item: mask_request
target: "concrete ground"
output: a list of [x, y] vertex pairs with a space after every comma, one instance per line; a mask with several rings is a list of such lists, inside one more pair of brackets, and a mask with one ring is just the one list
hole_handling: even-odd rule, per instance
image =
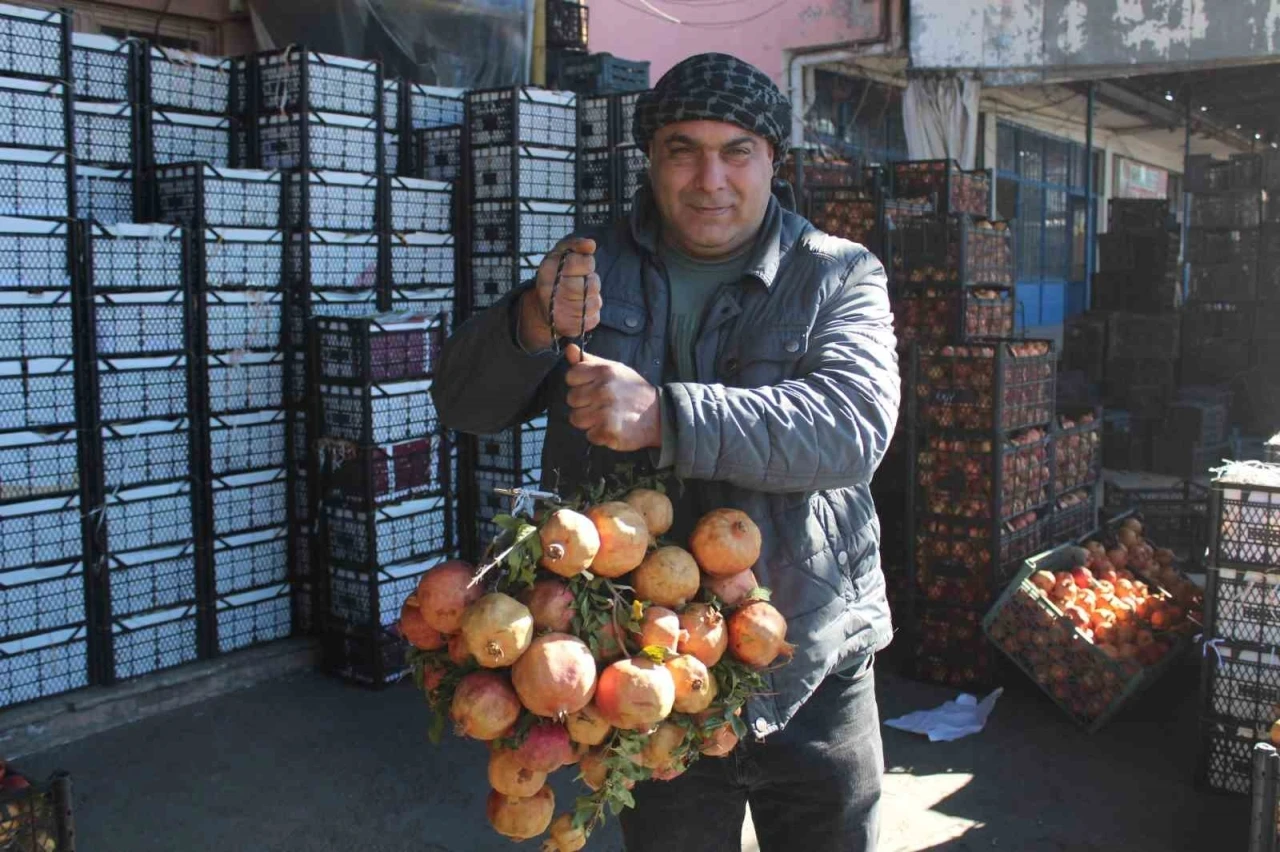
[[[81, 852], [482, 852], [537, 848], [536, 842], [517, 847], [491, 833], [484, 819], [485, 774], [483, 746], [450, 738], [436, 748], [426, 741], [427, 708], [410, 684], [372, 693], [309, 672], [279, 678], [22, 758], [19, 765], [36, 777], [60, 768], [74, 774], [77, 835]], [[1242, 852], [1246, 847], [1247, 801], [1197, 792], [1191, 783], [1196, 747], [1194, 662], [1189, 660], [1096, 736], [1081, 732], [1032, 686], [1012, 675], [985, 732], [953, 743], [930, 744], [926, 739], [885, 728], [886, 769], [881, 852], [1006, 849], [1018, 852]], [[880, 674], [882, 718], [938, 705], [955, 692]], [[621, 840], [613, 826], [597, 834], [588, 849], [618, 852]], [[569, 802], [571, 784], [563, 783], [559, 799]], [[755, 851], [748, 829], [746, 850]]]

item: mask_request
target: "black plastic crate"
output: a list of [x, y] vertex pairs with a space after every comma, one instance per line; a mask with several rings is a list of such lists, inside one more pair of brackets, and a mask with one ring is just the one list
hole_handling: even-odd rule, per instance
[[1209, 489], [1189, 481], [1166, 487], [1123, 487], [1108, 480], [1104, 490], [1104, 510], [1107, 516], [1112, 517], [1136, 510], [1142, 515], [1146, 536], [1194, 563], [1200, 563], [1208, 543], [1209, 519]]
[[1210, 496], [1209, 511], [1212, 519], [1210, 549], [1211, 564], [1220, 567], [1246, 567], [1268, 571], [1280, 571], [1280, 474], [1269, 468], [1252, 468], [1244, 466], [1235, 466], [1215, 478]]
[[587, 50], [589, 38], [589, 10], [586, 4], [572, 0], [548, 0], [546, 7], [546, 46], [551, 49], [560, 49]]
[[[1117, 230], [1099, 235], [1097, 244], [1099, 269], [1107, 271], [1125, 271], [1130, 273], [1127, 279], [1139, 281], [1169, 270], [1177, 271], [1180, 279], [1180, 232], [1159, 228]], [[1192, 234], [1205, 234], [1198, 231]]]
[[992, 170], [963, 171], [954, 160], [940, 159], [896, 162], [892, 166], [892, 195], [903, 198], [936, 197], [937, 212], [947, 214], [962, 214], [983, 218], [991, 216]]
[[1140, 358], [1108, 358], [1106, 364], [1106, 375], [1103, 385], [1103, 399], [1108, 408], [1121, 408], [1146, 418], [1157, 418], [1171, 398], [1177, 383], [1177, 360], [1171, 357], [1166, 358], [1152, 356]]
[[618, 104], [617, 115], [618, 128], [615, 138], [615, 144], [634, 144], [633, 131], [636, 106], [640, 97], [644, 94], [644, 90], [624, 93], [615, 96]]
[[889, 232], [890, 273], [903, 284], [922, 285], [964, 284], [969, 285], [1012, 285], [1014, 281], [1014, 257], [1013, 232], [1007, 223], [963, 218], [918, 218], [898, 221]]
[[1162, 433], [1172, 437], [1180, 437], [1189, 441], [1210, 445], [1219, 445], [1227, 442], [1229, 438], [1228, 412], [1230, 407], [1229, 397], [1225, 402], [1199, 399], [1181, 399], [1173, 401], [1166, 409]]
[[1153, 359], [1175, 360], [1180, 349], [1181, 329], [1186, 325], [1178, 313], [1154, 314], [1144, 314], [1115, 312], [1109, 316], [1106, 350], [1108, 360]]
[[616, 138], [618, 99], [611, 95], [582, 95], [577, 100], [578, 145], [579, 153], [589, 151], [607, 151], [621, 141], [630, 142]]
[[24, 567], [8, 571], [0, 571], [0, 638], [0, 646], [10, 637], [27, 636], [82, 624], [86, 620], [84, 560], [77, 558], [38, 567]]
[[102, 166], [127, 168], [139, 165], [139, 118], [136, 107], [132, 103], [96, 102], [78, 102], [74, 104], [75, 114], [74, 141], [73, 148], [77, 162]]
[[288, 527], [281, 525], [235, 534], [216, 535], [211, 546], [215, 594], [221, 596], [288, 581]]
[[388, 79], [383, 78], [381, 85], [382, 99], [382, 119], [383, 129], [390, 134], [397, 134], [401, 132], [405, 122], [404, 103], [408, 96], [402, 91], [408, 83], [397, 78]]
[[1239, 230], [1215, 230], [1189, 229], [1186, 247], [1186, 260], [1192, 264], [1214, 265], [1248, 263], [1251, 268], [1257, 257], [1260, 246], [1258, 227]]
[[208, 412], [212, 415], [283, 407], [284, 401], [284, 354], [280, 352], [234, 352], [226, 354], [212, 354], [207, 357]]
[[384, 688], [397, 683], [409, 674], [411, 669], [406, 660], [407, 645], [401, 637], [387, 630], [372, 631], [346, 627], [338, 620], [331, 617], [323, 628], [321, 642], [323, 667], [329, 674], [357, 684], [376, 689]]
[[323, 380], [337, 382], [349, 381], [361, 384], [425, 377], [433, 373], [447, 329], [442, 314], [395, 312], [357, 318], [318, 318], [314, 325], [319, 348], [319, 375]]
[[298, 465], [307, 465], [311, 459], [312, 453], [312, 443], [309, 433], [309, 424], [310, 416], [309, 411], [304, 408], [291, 408], [286, 410], [287, 428], [286, 440], [288, 457], [289, 462]]
[[1280, 658], [1272, 650], [1243, 646], [1220, 641], [1205, 649], [1202, 662], [1203, 671], [1202, 714], [1205, 718], [1268, 731], [1275, 718], [1275, 706], [1280, 700]]
[[319, 434], [323, 437], [373, 444], [390, 444], [434, 433], [440, 427], [430, 392], [431, 381], [422, 379], [357, 386], [319, 383], [316, 387], [320, 410]]
[[109, 490], [151, 482], [173, 481], [189, 476], [192, 469], [191, 444], [192, 440], [190, 422], [186, 417], [125, 423], [105, 423], [101, 428], [102, 478], [104, 487]]
[[1056, 357], [1050, 340], [1026, 340], [1014, 342], [989, 342], [964, 346], [917, 346], [912, 351], [912, 383], [918, 420], [926, 429], [957, 429], [989, 434], [1047, 424], [1053, 419], [1055, 398]]
[[77, 494], [12, 502], [0, 503], [0, 537], [5, 541], [5, 549], [0, 554], [0, 570], [53, 564], [81, 559], [83, 547], [80, 532], [81, 503]]
[[207, 56], [184, 50], [167, 48], [151, 43], [142, 58], [148, 103], [156, 108], [200, 113], [225, 114], [231, 112], [232, 98], [233, 59]]
[[77, 217], [108, 225], [135, 222], [141, 207], [138, 202], [139, 182], [135, 181], [135, 170], [126, 168], [108, 168], [75, 164], [74, 171], [76, 211]]
[[1102, 448], [1103, 416], [1100, 408], [1057, 413], [1052, 433], [1053, 437], [1054, 479], [1053, 492], [1055, 496], [1074, 490], [1091, 486], [1100, 479], [1103, 465]]
[[267, 468], [282, 467], [287, 464], [286, 435], [288, 425], [285, 410], [276, 408], [234, 414], [210, 416], [208, 428], [210, 465], [213, 475], [220, 476]]
[[[79, 625], [32, 636], [12, 639], [0, 639], [0, 707], [8, 707], [41, 698], [62, 694], [89, 685], [89, 664], [88, 629], [86, 625]], [[4, 802], [12, 794], [7, 792], [0, 802]], [[22, 796], [27, 791], [19, 791], [18, 796]]]
[[67, 64], [71, 43], [72, 17], [70, 10], [54, 10], [7, 4], [0, 4], [0, 72], [32, 77], [68, 79], [71, 75]]
[[634, 145], [619, 146], [615, 151], [614, 165], [616, 172], [616, 184], [619, 201], [631, 202], [639, 189], [648, 179], [648, 161], [646, 153]]
[[325, 546], [330, 565], [370, 570], [413, 559], [420, 559], [445, 552], [450, 545], [445, 498], [437, 496], [384, 505], [371, 510], [351, 509], [340, 503], [328, 502], [323, 505]]
[[446, 492], [450, 486], [447, 450], [449, 446], [442, 435], [432, 435], [388, 445], [363, 445], [347, 441], [326, 440], [321, 444], [322, 472], [326, 497], [355, 509], [367, 509], [393, 502], [420, 498]]
[[138, 419], [168, 418], [186, 415], [190, 411], [187, 358], [184, 354], [134, 358], [98, 358], [96, 367], [99, 399], [99, 414], [104, 421], [122, 421]]
[[379, 567], [372, 572], [332, 566], [329, 573], [330, 595], [330, 615], [351, 627], [391, 629], [395, 627], [404, 601], [415, 592], [418, 582], [436, 560], [414, 561]]
[[465, 89], [433, 86], [407, 82], [404, 92], [408, 95], [408, 129], [413, 130], [444, 127], [463, 124], [465, 120]]
[[1211, 265], [1192, 263], [1189, 268], [1189, 290], [1190, 298], [1197, 301], [1224, 302], [1252, 302], [1258, 297], [1258, 277], [1259, 269], [1255, 259], [1247, 261]]
[[133, 39], [120, 40], [106, 35], [94, 33], [73, 32], [71, 36], [71, 61], [73, 69], [73, 90], [76, 101], [140, 102], [140, 94], [135, 88], [140, 74], [139, 67], [140, 41]]
[[401, 134], [382, 131], [382, 167], [381, 172], [385, 175], [396, 175], [401, 171], [400, 156], [400, 144]]
[[286, 226], [295, 229], [313, 229], [368, 232], [379, 228], [378, 203], [378, 178], [372, 175], [324, 170], [301, 170], [288, 173], [286, 181]]
[[454, 319], [456, 312], [456, 295], [454, 287], [434, 287], [418, 289], [395, 288], [391, 291], [390, 310], [395, 311], [407, 311], [432, 315], [444, 315], [443, 320], [444, 328], [450, 332], [454, 326]]
[[285, 255], [285, 274], [288, 285], [298, 291], [307, 286], [312, 288], [364, 290], [376, 287], [379, 282], [380, 237], [376, 232], [344, 232], [315, 229], [290, 233]]
[[1268, 463], [1275, 464], [1280, 463], [1280, 433], [1277, 433], [1267, 440], [1264, 446], [1264, 456], [1263, 460]]
[[538, 255], [539, 259], [554, 247], [558, 241], [573, 231], [575, 219], [575, 210], [572, 204], [531, 201], [488, 201], [471, 204], [471, 250], [473, 255]]
[[218, 653], [226, 653], [286, 638], [292, 633], [292, 599], [289, 583], [278, 583], [254, 589], [217, 596], [213, 611], [216, 634], [215, 646]]
[[315, 519], [318, 496], [312, 486], [313, 480], [310, 467], [309, 463], [295, 463], [290, 466], [288, 502], [291, 522], [312, 523]]
[[279, 172], [220, 168], [203, 163], [181, 163], [157, 168], [154, 173], [158, 219], [190, 227], [213, 226], [267, 229], [278, 228], [281, 224], [281, 176]]
[[65, 219], [71, 215], [68, 187], [71, 174], [69, 157], [62, 151], [39, 151], [30, 149], [0, 148], [0, 216], [10, 216]]
[[0, 216], [0, 290], [34, 290], [67, 289], [71, 287], [71, 257], [70, 230], [67, 222]]
[[576, 148], [576, 97], [573, 93], [528, 87], [468, 91], [466, 97], [470, 146], [485, 147], [499, 145], [523, 145], [556, 147], [570, 149]]
[[455, 283], [458, 279], [454, 240], [453, 234], [444, 233], [409, 232], [388, 234], [387, 242], [389, 286], [398, 289], [416, 289], [442, 287]]
[[144, 113], [146, 127], [147, 161], [150, 166], [198, 161], [221, 167], [230, 167], [232, 160], [232, 147], [233, 131], [238, 119], [223, 115], [209, 115], [152, 108]]
[[56, 427], [38, 430], [0, 433], [0, 500], [32, 499], [43, 496], [72, 493], [78, 489], [80, 480], [75, 429], [68, 427]]
[[195, 541], [192, 486], [189, 480], [160, 484], [147, 484], [132, 488], [112, 489], [106, 492], [101, 516], [105, 531], [105, 549], [114, 553], [155, 548], [161, 546]]
[[287, 298], [286, 311], [286, 332], [291, 345], [301, 349], [308, 347], [307, 327], [312, 319], [318, 317], [341, 317], [350, 318], [370, 315], [378, 312], [377, 303], [378, 291], [373, 289], [357, 290], [329, 290], [313, 289], [307, 294], [290, 293]]
[[71, 147], [68, 122], [71, 118], [69, 89], [66, 84], [58, 81], [31, 80], [0, 76], [0, 146], [66, 150]]
[[506, 256], [501, 255], [487, 256], [473, 256], [470, 260], [470, 276], [472, 280], [471, 311], [480, 311], [496, 303], [511, 290], [522, 282], [533, 279], [544, 253], [534, 253], [526, 255]]
[[75, 355], [72, 293], [66, 290], [30, 291], [0, 291], [0, 359], [69, 358]]
[[183, 230], [176, 226], [152, 224], [142, 225], [133, 224], [101, 225], [95, 223], [89, 230], [90, 259], [88, 264], [91, 286], [96, 293], [145, 290], [166, 291], [185, 291], [189, 273], [189, 260], [184, 249]]
[[552, 70], [551, 79], [558, 88], [580, 94], [612, 94], [641, 91], [649, 89], [650, 62], [646, 60], [629, 60], [606, 53], [582, 53], [560, 52], [553, 57], [549, 55], [548, 63]]
[[390, 231], [403, 233], [416, 232], [451, 233], [453, 224], [453, 186], [449, 182], [428, 180], [410, 177], [391, 177], [386, 180], [388, 225]]
[[260, 167], [272, 169], [325, 169], [372, 174], [381, 173], [381, 135], [376, 118], [327, 112], [274, 112], [257, 116], [257, 127]]
[[1071, 491], [1060, 495], [1056, 500], [1050, 520], [1050, 542], [1076, 541], [1088, 535], [1098, 528], [1098, 509], [1095, 490], [1090, 488]]
[[195, 344], [188, 336], [188, 307], [186, 293], [181, 290], [157, 290], [142, 292], [100, 292], [93, 297], [95, 351], [102, 356], [126, 356], [189, 352]]
[[112, 667], [112, 677], [116, 680], [138, 677], [193, 662], [198, 658], [199, 650], [197, 607], [193, 601], [175, 606], [123, 616], [112, 615], [110, 626]]
[[74, 360], [66, 357], [12, 360], [0, 360], [0, 430], [23, 429], [73, 424], [76, 420], [77, 397]]
[[1047, 513], [1029, 513], [1007, 522], [982, 521], [945, 515], [920, 514], [915, 518], [908, 542], [913, 551], [910, 558], [915, 570], [917, 588], [928, 600], [940, 600], [966, 606], [985, 606], [993, 600], [1020, 569], [1024, 560], [1042, 551], [1051, 544], [1051, 516]]
[[213, 532], [220, 536], [252, 530], [285, 525], [288, 520], [288, 478], [286, 469], [282, 467], [215, 477], [212, 483]]
[[264, 112], [289, 112], [307, 110], [382, 118], [382, 66], [376, 61], [324, 54], [291, 45], [283, 50], [258, 53], [257, 63], [259, 107]]
[[1133, 199], [1115, 198], [1108, 201], [1108, 230], [1113, 231], [1137, 229], [1168, 229], [1173, 222], [1173, 215], [1169, 201], [1162, 199]]
[[995, 445], [988, 437], [976, 438], [935, 434], [917, 436], [913, 444], [915, 451], [915, 484], [919, 491], [919, 506], [931, 515], [950, 514], [977, 520], [1007, 520], [1046, 505], [1051, 501], [1053, 443], [1046, 429], [1032, 429], [1010, 435]]
[[206, 334], [205, 345], [210, 352], [226, 352], [250, 350], [279, 350], [283, 344], [283, 322], [284, 294], [280, 292], [207, 290], [203, 296]]
[[581, 203], [576, 206], [576, 215], [575, 219], [577, 228], [606, 227], [612, 224], [615, 219], [615, 202], [610, 201], [591, 203]]
[[420, 178], [442, 181], [457, 181], [462, 177], [465, 168], [463, 126], [444, 126], [436, 128], [418, 130], [414, 131], [414, 147], [416, 152], [415, 175]]
[[195, 236], [199, 252], [200, 269], [199, 288], [217, 288], [223, 290], [271, 291], [282, 288], [286, 249], [284, 233], [280, 230], [209, 227]]
[[1206, 572], [1205, 632], [1207, 637], [1231, 643], [1242, 643], [1255, 647], [1271, 648], [1280, 645], [1280, 573], [1211, 567]]
[[1015, 297], [1013, 287], [927, 287], [903, 288], [893, 308], [899, 349], [904, 350], [915, 342], [935, 344], [970, 341], [986, 338], [1012, 338], [1014, 330]]
[[1256, 228], [1261, 224], [1266, 200], [1266, 193], [1258, 188], [1205, 194], [1194, 194], [1191, 199], [1189, 227], [1194, 228], [1248, 229]]
[[1201, 724], [1201, 740], [1196, 772], [1197, 783], [1215, 791], [1245, 795], [1250, 793], [1252, 774], [1252, 752], [1255, 744], [1267, 738], [1266, 731], [1250, 726], [1227, 722], [1206, 721]]
[[495, 145], [484, 147], [473, 147], [471, 152], [472, 176], [470, 183], [471, 201], [522, 200], [573, 202], [575, 198], [575, 153], [572, 149], [528, 146]]
[[512, 472], [540, 469], [547, 427], [547, 418], [543, 416], [518, 425], [495, 435], [476, 436], [476, 467], [488, 470]]
[[105, 559], [109, 575], [110, 595], [110, 610], [113, 617], [122, 617], [192, 605], [196, 599], [196, 582], [198, 574], [196, 563], [196, 548], [194, 543], [188, 542], [154, 549], [105, 554]]

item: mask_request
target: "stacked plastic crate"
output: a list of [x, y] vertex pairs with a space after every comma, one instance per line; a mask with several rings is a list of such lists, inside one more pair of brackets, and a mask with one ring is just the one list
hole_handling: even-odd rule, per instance
[[139, 68], [140, 43], [134, 40], [121, 40], [105, 35], [76, 32], [72, 36], [73, 89], [76, 133], [75, 144], [76, 216], [107, 224], [134, 222], [143, 208], [143, 148], [141, 140], [142, 95]]
[[401, 136], [405, 140], [399, 173], [432, 180], [459, 181], [463, 176], [465, 162], [464, 153], [465, 91], [460, 89], [404, 82], [400, 91], [401, 125]]
[[1268, 741], [1272, 726], [1280, 716], [1280, 661], [1275, 650], [1280, 644], [1280, 466], [1249, 463], [1233, 464], [1213, 481], [1210, 497], [1210, 525], [1201, 687], [1201, 745], [1198, 763], [1198, 781], [1212, 789], [1243, 794], [1249, 793], [1251, 752], [1255, 742]]
[[84, 493], [77, 437], [84, 411], [76, 405], [84, 390], [84, 374], [78, 367], [85, 352], [72, 276], [74, 251], [68, 217], [72, 211], [68, 182], [70, 105], [67, 64], [70, 21], [64, 13], [2, 5], [0, 13], [0, 176], [0, 273], [0, 543], [0, 707], [71, 690], [89, 683], [91, 615], [87, 610], [81, 522]]
[[[511, 88], [471, 92], [466, 96], [470, 173], [467, 182], [469, 194], [470, 279], [469, 310], [478, 311], [492, 306], [523, 281], [531, 279], [545, 254], [575, 229], [577, 115], [575, 95], [533, 88]], [[493, 492], [495, 488], [541, 484], [541, 440], [545, 430], [545, 417], [492, 436], [480, 436], [475, 442], [473, 487], [475, 528], [472, 544], [480, 547], [498, 532], [490, 520], [509, 504]]]
[[238, 66], [234, 60], [169, 49], [152, 44], [141, 52], [140, 65], [145, 97], [140, 126], [148, 166], [201, 161], [221, 168], [244, 162], [237, 148], [245, 137], [235, 132], [237, 121], [232, 115]]
[[291, 629], [288, 559], [286, 419], [284, 406], [283, 287], [282, 178], [280, 172], [221, 168], [202, 162], [157, 167], [154, 174], [156, 212], [163, 221], [187, 225], [191, 234], [192, 285], [197, 314], [200, 407], [193, 411], [199, 438], [194, 466], [198, 473], [201, 537], [207, 553], [209, 588], [201, 603], [210, 611], [213, 652], [224, 653], [288, 635]]
[[620, 95], [578, 95], [578, 132], [577, 193], [579, 226], [601, 226], [626, 217], [630, 214], [635, 194], [647, 174], [647, 156], [633, 142], [631, 134], [634, 118], [635, 105], [642, 91]]

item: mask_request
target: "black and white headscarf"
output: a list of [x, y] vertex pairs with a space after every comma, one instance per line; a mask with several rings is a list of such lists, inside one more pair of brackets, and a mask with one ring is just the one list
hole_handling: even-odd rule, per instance
[[652, 137], [661, 127], [681, 121], [710, 120], [727, 122], [741, 127], [766, 139], [773, 145], [775, 166], [782, 162], [788, 149], [791, 126], [791, 104], [768, 76], [752, 65], [730, 55], [718, 53], [706, 53], [689, 57], [670, 69], [651, 90], [643, 94], [637, 101], [633, 126], [633, 140], [647, 154]]

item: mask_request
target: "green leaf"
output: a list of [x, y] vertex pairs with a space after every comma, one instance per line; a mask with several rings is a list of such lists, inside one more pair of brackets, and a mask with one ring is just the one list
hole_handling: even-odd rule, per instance
[[618, 800], [627, 808], [635, 808], [635, 801], [633, 793], [627, 788], [623, 787], [618, 796]]
[[670, 654], [668, 649], [659, 645], [650, 645], [644, 647], [640, 652], [654, 662], [660, 664], [664, 663]]
[[771, 591], [764, 587], [758, 587], [749, 592], [745, 599], [748, 601], [762, 601], [767, 602], [771, 600]]
[[625, 806], [619, 798], [610, 798], [608, 804], [610, 812], [615, 816], [619, 815]]
[[505, 531], [514, 533], [518, 530], [523, 522], [509, 514], [496, 514], [491, 522]]

